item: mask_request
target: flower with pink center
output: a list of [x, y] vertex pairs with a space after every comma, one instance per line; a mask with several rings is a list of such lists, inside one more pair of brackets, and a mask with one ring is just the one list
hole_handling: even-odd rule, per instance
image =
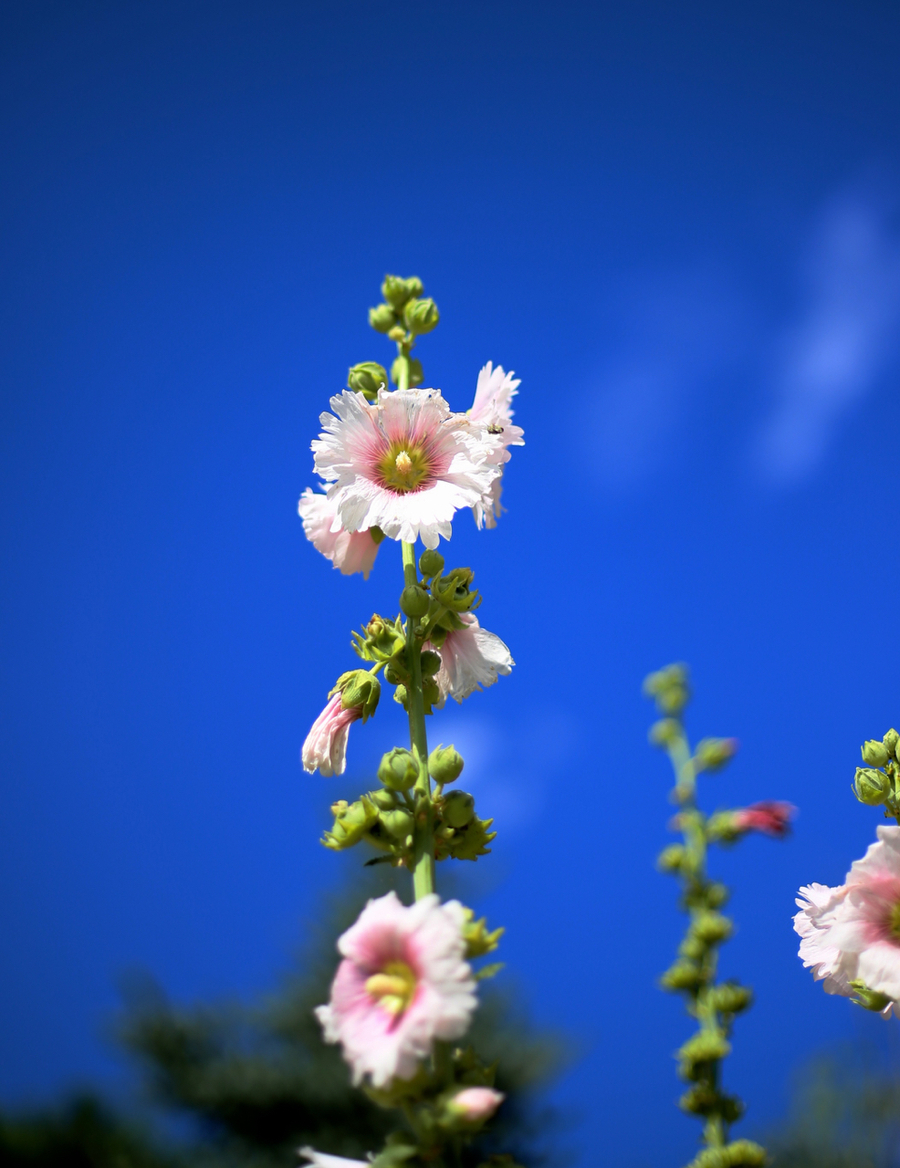
[[516, 395], [520, 380], [515, 378], [512, 372], [506, 374], [501, 365], [495, 369], [489, 361], [479, 373], [474, 401], [469, 414], [470, 421], [474, 427], [485, 432], [488, 449], [488, 461], [499, 469], [500, 473], [473, 509], [477, 527], [494, 528], [502, 510], [500, 503], [502, 467], [510, 458], [509, 445], [524, 445], [523, 429], [511, 423], [513, 412], [511, 405], [512, 398]]
[[362, 717], [363, 708], [354, 706], [344, 709], [342, 703], [342, 695], [339, 691], [333, 695], [314, 723], [303, 745], [301, 753], [302, 764], [305, 770], [311, 773], [318, 769], [322, 775], [327, 777], [343, 774], [346, 766], [346, 752], [349, 728], [352, 723]]
[[351, 533], [340, 528], [333, 530], [337, 514], [334, 501], [323, 494], [314, 492], [308, 487], [299, 500], [298, 509], [306, 536], [318, 551], [346, 576], [360, 571], [367, 580], [377, 555], [379, 543], [369, 529]]
[[343, 958], [331, 988], [330, 1003], [315, 1010], [327, 1042], [340, 1043], [356, 1085], [367, 1075], [377, 1089], [395, 1080], [413, 1078], [420, 1061], [430, 1055], [434, 1039], [453, 1040], [465, 1034], [477, 1003], [474, 978], [465, 957], [466, 946], [462, 933], [466, 918], [462, 905], [453, 900], [442, 905], [436, 895], [428, 895], [407, 908], [393, 892], [368, 902], [356, 923], [337, 942]]
[[331, 398], [332, 413], [320, 415], [324, 431], [312, 444], [316, 473], [329, 484], [328, 497], [336, 509], [331, 531], [360, 532], [377, 526], [389, 538], [413, 543], [419, 537], [427, 548], [437, 548], [439, 537], [450, 538], [452, 517], [459, 508], [476, 506], [502, 472], [490, 459], [491, 448], [486, 428], [474, 426], [465, 415], [453, 414], [438, 389], [412, 389], [389, 392], [380, 389], [376, 403], [368, 403], [362, 394], [345, 391]]
[[844, 885], [834, 888], [816, 884], [801, 889], [797, 903], [801, 910], [794, 918], [794, 928], [801, 937], [800, 954], [805, 966], [811, 967], [816, 980], [823, 980], [826, 992], [850, 996], [862, 986], [873, 994], [882, 996], [879, 1006], [886, 1017], [900, 1000], [900, 826], [880, 826], [877, 830], [878, 842], [871, 845], [862, 859], [854, 862]]
[[435, 677], [440, 693], [440, 704], [442, 707], [448, 695], [460, 703], [475, 691], [493, 684], [501, 674], [508, 675], [515, 663], [507, 646], [498, 636], [482, 628], [473, 613], [460, 614], [460, 621], [467, 627], [449, 631], [438, 652], [441, 659], [440, 669]]
[[505, 1098], [504, 1094], [492, 1088], [486, 1087], [468, 1087], [456, 1093], [453, 1097], [450, 1104], [451, 1109], [467, 1123], [480, 1124], [491, 1118]]
[[790, 821], [796, 810], [791, 803], [780, 801], [762, 801], [733, 812], [734, 827], [740, 832], [757, 831], [776, 838], [783, 838], [790, 831]]
[[319, 1152], [309, 1146], [298, 1149], [297, 1154], [306, 1160], [316, 1168], [371, 1168], [371, 1161], [361, 1161]]

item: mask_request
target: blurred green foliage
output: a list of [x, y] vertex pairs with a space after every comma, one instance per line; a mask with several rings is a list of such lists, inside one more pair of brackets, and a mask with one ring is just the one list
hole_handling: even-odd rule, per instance
[[[355, 919], [366, 897], [382, 893], [392, 874], [381, 871], [369, 875], [365, 888], [323, 907], [322, 922], [313, 927], [303, 956], [278, 990], [258, 1003], [175, 1006], [149, 978], [132, 978], [125, 989], [125, 1007], [116, 1027], [116, 1036], [138, 1073], [142, 1097], [155, 1121], [152, 1126], [138, 1127], [95, 1099], [81, 1097], [65, 1109], [0, 1120], [0, 1164], [7, 1168], [271, 1168], [296, 1165], [296, 1148], [307, 1144], [329, 1153], [357, 1158], [379, 1148], [397, 1120], [350, 1085], [348, 1070], [336, 1048], [324, 1045], [312, 1008], [326, 1000], [337, 961], [335, 938]], [[485, 993], [468, 1038], [487, 1060], [499, 1059], [497, 1085], [508, 1097], [489, 1131], [467, 1157], [466, 1164], [477, 1164], [501, 1147], [528, 1165], [550, 1162], [544, 1149], [552, 1130], [554, 1115], [538, 1104], [538, 1094], [565, 1062], [565, 1046], [555, 1037], [537, 1033], [503, 988]], [[175, 1127], [183, 1134], [178, 1140], [165, 1137]]]

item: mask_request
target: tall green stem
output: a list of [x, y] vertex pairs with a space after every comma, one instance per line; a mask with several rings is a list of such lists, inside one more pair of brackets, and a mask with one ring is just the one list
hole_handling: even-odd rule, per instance
[[[411, 747], [419, 766], [419, 776], [415, 785], [416, 808], [414, 844], [414, 865], [413, 880], [416, 900], [435, 892], [435, 867], [431, 783], [427, 767], [428, 751], [425, 721], [421, 658], [421, 644], [418, 637], [419, 619], [407, 616], [407, 645], [410, 673], [407, 701]], [[415, 544], [403, 542], [402, 547], [405, 586], [417, 584]]]

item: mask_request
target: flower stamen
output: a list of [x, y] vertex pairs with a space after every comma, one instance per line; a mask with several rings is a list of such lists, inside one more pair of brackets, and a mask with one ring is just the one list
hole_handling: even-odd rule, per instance
[[431, 464], [427, 451], [417, 444], [399, 441], [394, 441], [378, 462], [378, 470], [384, 486], [395, 492], [408, 493], [426, 485], [431, 472]]
[[403, 1013], [408, 1007], [415, 996], [417, 981], [415, 974], [408, 964], [402, 961], [388, 962], [382, 971], [371, 976], [365, 981], [365, 989], [384, 1011], [396, 1017]]

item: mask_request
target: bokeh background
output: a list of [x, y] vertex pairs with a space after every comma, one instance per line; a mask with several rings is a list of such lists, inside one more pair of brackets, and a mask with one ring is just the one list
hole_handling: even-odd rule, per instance
[[669, 815], [667, 766], [645, 743], [652, 711], [639, 692], [644, 673], [673, 659], [690, 661], [697, 693], [689, 718], [694, 734], [737, 734], [740, 758], [706, 787], [709, 806], [785, 797], [801, 809], [789, 843], [753, 839], [717, 862], [717, 874], [736, 885], [737, 936], [725, 949], [724, 970], [754, 984], [759, 1003], [739, 1024], [727, 1082], [749, 1100], [747, 1134], [784, 1113], [793, 1070], [818, 1048], [884, 1024], [819, 990], [799, 965], [790, 921], [796, 887], [811, 880], [836, 883], [870, 840], [878, 817], [849, 794], [860, 742], [900, 721], [896, 678], [900, 328], [900, 13], [891, 3], [452, 3], [5, 2], [0, 11], [0, 192], [2, 775], [0, 818], [0, 1103], [44, 1100], [87, 1080], [117, 1088], [122, 1072], [103, 1035], [127, 970], [151, 969], [177, 1001], [256, 995], [274, 983], [326, 891], [351, 878], [360, 857], [335, 857], [316, 844], [332, 798], [356, 795], [382, 751], [403, 738], [402, 712], [388, 706], [352, 735], [349, 773], [331, 781], [301, 773], [298, 749], [337, 672], [352, 666], [348, 630], [397, 602], [400, 555], [385, 545], [369, 582], [340, 577], [304, 540], [295, 502], [308, 484], [318, 415], [356, 360], [390, 361], [391, 346], [365, 323], [385, 271], [420, 275], [442, 310], [441, 326], [418, 347], [427, 378], [464, 410], [480, 366], [490, 358], [522, 377], [517, 416], [528, 441], [506, 470], [503, 521], [485, 534], [460, 514], [447, 556], [476, 568], [484, 623], [509, 642], [518, 664], [510, 678], [435, 720], [432, 735], [463, 750], [471, 789], [501, 831], [491, 858], [467, 876], [478, 908], [508, 928], [503, 955], [537, 1022], [572, 1035], [579, 1057], [555, 1091], [575, 1164], [678, 1164], [692, 1155], [696, 1124], [677, 1112], [673, 1051], [690, 1031], [678, 1002], [655, 989], [680, 933], [673, 885], [653, 869]]

